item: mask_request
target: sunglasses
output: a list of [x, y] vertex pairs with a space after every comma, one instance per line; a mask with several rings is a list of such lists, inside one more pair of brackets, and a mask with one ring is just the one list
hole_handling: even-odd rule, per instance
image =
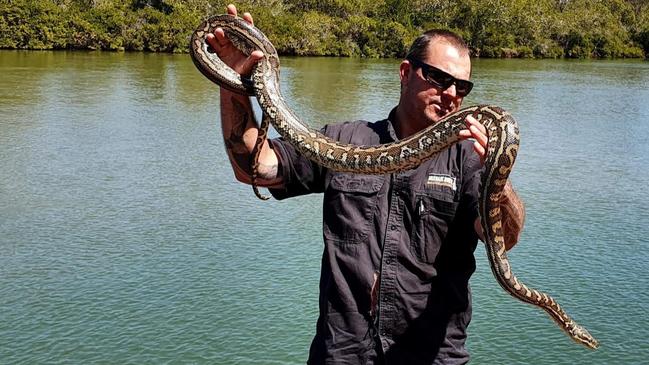
[[412, 57], [407, 57], [407, 59], [414, 67], [421, 68], [423, 75], [427, 82], [443, 90], [448, 89], [451, 85], [455, 84], [456, 88], [456, 92], [459, 97], [464, 97], [469, 94], [473, 87], [473, 83], [467, 80], [458, 79], [444, 71], [441, 70], [433, 66], [427, 64]]

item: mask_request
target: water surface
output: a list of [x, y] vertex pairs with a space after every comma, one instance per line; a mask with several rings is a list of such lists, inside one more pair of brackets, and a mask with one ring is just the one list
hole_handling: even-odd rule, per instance
[[[218, 113], [218, 90], [195, 70], [188, 56], [86, 52], [1, 52], [0, 64], [0, 363], [129, 363], [304, 364], [315, 326], [320, 258], [322, 250], [320, 196], [308, 196], [281, 202], [256, 200], [250, 189], [235, 182], [223, 150]], [[474, 313], [468, 345], [476, 364], [640, 364], [649, 359], [649, 293], [649, 262], [647, 255], [649, 189], [646, 156], [649, 152], [649, 63], [616, 61], [475, 60], [474, 67], [475, 90], [465, 103], [496, 103], [511, 111], [521, 125], [521, 149], [512, 179], [527, 207], [527, 221], [521, 242], [510, 254], [514, 270], [526, 283], [549, 292], [603, 344], [595, 353], [572, 343], [543, 312], [513, 300], [498, 287], [489, 270], [482, 246], [477, 249], [478, 269], [473, 278]], [[284, 58], [282, 74], [283, 91], [298, 115], [315, 127], [334, 121], [384, 118], [398, 100], [398, 60]]]

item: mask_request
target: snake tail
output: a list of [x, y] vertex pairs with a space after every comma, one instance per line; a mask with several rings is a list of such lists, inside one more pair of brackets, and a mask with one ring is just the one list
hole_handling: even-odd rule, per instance
[[[513, 297], [522, 301], [539, 307], [549, 314], [550, 316], [567, 335], [576, 342], [592, 349], [598, 349], [599, 343], [588, 331], [573, 320], [551, 296], [535, 289], [530, 288], [519, 280], [513, 273], [506, 253], [502, 223], [502, 214], [499, 203], [506, 182], [515, 160], [519, 143], [517, 125], [513, 123], [494, 123], [488, 120], [485, 124], [489, 135], [486, 167], [482, 182], [482, 186], [484, 190], [480, 196], [480, 214], [485, 235], [485, 245], [492, 272], [500, 286]], [[503, 114], [498, 119], [511, 118]]]

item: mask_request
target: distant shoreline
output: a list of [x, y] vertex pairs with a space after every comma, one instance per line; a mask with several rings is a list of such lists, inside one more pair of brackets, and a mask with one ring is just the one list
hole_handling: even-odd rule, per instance
[[[178, 52], [169, 52], [142, 50], [118, 50], [96, 49], [37, 49], [15, 48], [0, 48], [0, 52], [6, 51], [25, 52], [51, 52], [96, 53], [119, 54], [139, 54], [162, 55], [189, 55], [188, 51]], [[545, 60], [568, 61], [627, 61], [649, 62], [649, 58], [637, 57], [613, 58], [545, 58], [523, 57], [478, 57], [472, 54], [471, 59], [494, 60], [536, 60], [541, 61]], [[352, 59], [358, 59], [369, 58], [358, 56], [315, 55], [278, 54], [283, 58], [289, 57], [294, 58], [329, 58]], [[393, 57], [370, 58], [370, 59], [399, 60], [403, 57], [395, 56]]]
[[[473, 58], [575, 58], [580, 59], [649, 58], [649, 3], [630, 0], [596, 3], [576, 0], [542, 1], [521, 0], [499, 1], [460, 0], [453, 2], [402, 0], [387, 0], [382, 2], [358, 0], [353, 5], [332, 0], [311, 1], [283, 0], [272, 1], [269, 5], [251, 6], [252, 0], [237, 2], [240, 10], [253, 12], [256, 25], [263, 30], [282, 56], [318, 56], [384, 58], [399, 58], [404, 56], [412, 40], [423, 31], [433, 28], [451, 29], [462, 35], [469, 44]], [[0, 5], [0, 49], [137, 51], [171, 53], [186, 53], [189, 36], [195, 27], [209, 15], [221, 13], [227, 4], [212, 5], [204, 1], [144, 0], [119, 1], [115, 0], [54, 0], [44, 1], [17, 0]]]

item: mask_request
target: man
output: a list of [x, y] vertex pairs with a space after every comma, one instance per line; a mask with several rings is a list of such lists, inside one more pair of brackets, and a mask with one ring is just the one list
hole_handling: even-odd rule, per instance
[[[466, 331], [471, 315], [471, 299], [468, 281], [475, 268], [474, 250], [482, 234], [477, 211], [478, 188], [487, 139], [485, 129], [472, 118], [467, 118], [467, 129], [461, 132], [464, 139], [413, 170], [389, 175], [377, 176], [334, 172], [313, 163], [301, 156], [288, 144], [280, 139], [265, 142], [260, 159], [262, 183], [279, 199], [310, 193], [324, 193], [323, 227], [325, 243], [320, 284], [320, 313], [309, 357], [309, 364], [464, 364], [470, 358], [465, 348]], [[468, 49], [462, 40], [452, 32], [430, 31], [418, 38], [400, 67], [401, 91], [400, 100], [387, 119], [373, 123], [359, 121], [324, 127], [323, 133], [346, 144], [373, 145], [406, 138], [458, 109], [473, 85], [469, 81], [471, 66]], [[221, 89], [221, 120], [227, 151], [237, 180], [250, 183], [249, 158], [258, 132], [248, 97]], [[233, 47], [220, 28], [207, 40], [222, 59], [241, 74], [249, 74], [253, 65], [263, 56], [257, 51], [247, 57]], [[524, 209], [508, 183], [501, 204], [509, 234], [506, 238], [508, 248], [514, 246], [523, 223]], [[230, 4], [227, 12], [236, 16], [236, 8]], [[247, 12], [242, 18], [252, 24], [252, 17]]]

